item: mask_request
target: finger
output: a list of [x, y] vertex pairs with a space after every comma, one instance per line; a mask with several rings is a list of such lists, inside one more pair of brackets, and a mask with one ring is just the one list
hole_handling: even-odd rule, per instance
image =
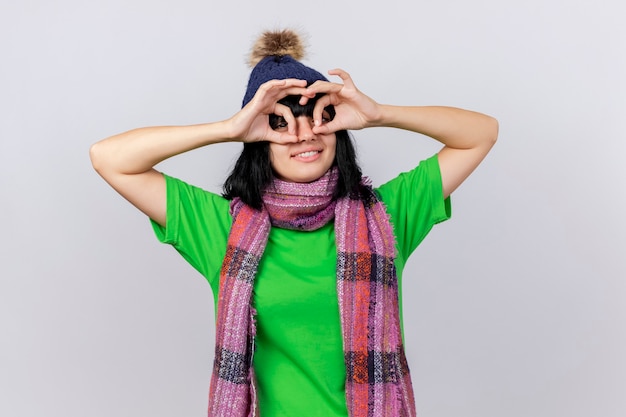
[[279, 91], [278, 91], [276, 96], [277, 100], [280, 100], [285, 97], [290, 96], [300, 96], [306, 93], [306, 88], [302, 87], [292, 87], [290, 88], [286, 88]]
[[272, 133], [268, 135], [267, 141], [280, 144], [297, 143], [298, 139], [297, 135], [286, 132], [280, 132], [272, 131]]
[[280, 92], [281, 99], [287, 96], [292, 95], [301, 95], [306, 93], [306, 88], [307, 84], [306, 80], [292, 79], [287, 79], [283, 86], [278, 87]]
[[305, 89], [308, 97], [315, 94], [328, 94], [339, 93], [344, 86], [343, 84], [333, 83], [325, 81], [317, 81]]
[[306, 80], [294, 79], [285, 79], [281, 80], [273, 80], [269, 82], [269, 88], [279, 91], [300, 90], [305, 90], [307, 85]]
[[334, 133], [338, 131], [350, 129], [340, 120], [336, 118], [326, 123], [316, 126], [312, 129], [314, 133], [319, 134], [329, 134]]
[[290, 108], [280, 103], [276, 103], [274, 110], [274, 114], [278, 115], [283, 117], [287, 123], [288, 126], [287, 131], [290, 135], [294, 135], [295, 137], [296, 131], [296, 121], [294, 116]]
[[343, 130], [340, 125], [336, 122], [332, 121], [318, 126], [314, 126], [312, 129], [313, 133], [318, 134], [330, 134], [336, 132], [340, 130]]
[[312, 129], [312, 130], [314, 134], [323, 135], [332, 133], [333, 131], [328, 128], [329, 124], [325, 124], [327, 125], [315, 126]]
[[332, 104], [331, 101], [331, 97], [327, 95], [324, 95], [319, 98], [315, 104], [313, 111], [313, 118], [315, 126], [322, 126], [322, 118], [324, 109], [328, 106]]
[[290, 79], [280, 79], [270, 80], [260, 85], [263, 86], [279, 86], [277, 87], [284, 86], [290, 87], [293, 86], [306, 87], [307, 81], [305, 80], [298, 79], [292, 78], [288, 78]]
[[307, 81], [303, 79], [289, 78], [290, 79], [285, 79], [286, 85], [292, 86], [305, 87], [307, 86]]
[[280, 80], [271, 80], [264, 83], [259, 87], [255, 96], [260, 94], [261, 95], [275, 94], [277, 96], [282, 95], [281, 98], [287, 95], [299, 95], [306, 91], [306, 80], [290, 79], [284, 79]]
[[261, 85], [250, 102], [246, 107], [250, 106], [252, 108], [257, 109], [254, 111], [265, 114], [273, 113], [277, 102], [290, 95], [297, 96], [306, 93], [306, 81], [302, 80], [288, 79], [283, 80], [271, 80]]
[[342, 69], [338, 68], [327, 71], [329, 75], [334, 75], [339, 76], [342, 80], [343, 84], [351, 88], [355, 88], [355, 85], [349, 73]]
[[300, 100], [299, 98], [299, 103], [301, 106], [305, 106], [308, 102], [311, 99], [315, 98], [316, 94], [315, 92], [312, 92], [307, 89], [305, 89], [305, 90], [301, 95]]

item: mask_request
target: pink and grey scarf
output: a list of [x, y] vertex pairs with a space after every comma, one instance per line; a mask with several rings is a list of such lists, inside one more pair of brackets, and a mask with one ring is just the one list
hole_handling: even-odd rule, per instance
[[348, 412], [351, 417], [414, 417], [415, 411], [412, 387], [401, 338], [398, 304], [398, 286], [394, 262], [395, 242], [391, 225], [385, 209], [368, 184], [362, 183], [359, 195], [332, 200], [338, 177], [336, 169], [332, 169], [316, 182], [306, 184], [285, 182], [276, 179], [263, 197], [264, 207], [260, 212], [235, 199], [230, 203], [233, 222], [221, 271], [217, 319], [216, 350], [209, 400], [209, 417], [259, 417], [252, 364], [255, 331], [254, 310], [251, 305], [255, 275], [272, 226], [305, 231], [315, 230], [334, 219], [337, 251], [337, 284], [346, 371], [346, 397]]

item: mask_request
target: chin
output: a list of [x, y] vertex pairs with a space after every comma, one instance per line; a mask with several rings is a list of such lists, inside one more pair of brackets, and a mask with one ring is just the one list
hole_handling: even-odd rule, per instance
[[299, 173], [297, 174], [293, 173], [289, 175], [283, 175], [277, 172], [274, 173], [278, 178], [284, 181], [290, 182], [301, 183], [309, 183], [315, 181], [323, 176], [327, 171], [320, 172], [322, 171], [315, 172], [305, 173]]

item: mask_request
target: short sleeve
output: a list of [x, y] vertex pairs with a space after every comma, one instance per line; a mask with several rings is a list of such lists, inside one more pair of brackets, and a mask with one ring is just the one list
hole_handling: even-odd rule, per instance
[[402, 265], [436, 224], [451, 218], [451, 205], [450, 198], [444, 199], [440, 169], [437, 154], [429, 158], [420, 162], [418, 166], [412, 170], [401, 174], [394, 179], [380, 186], [376, 191], [385, 205], [390, 216], [397, 242], [398, 250], [398, 255], [402, 260]]
[[228, 235], [232, 221], [229, 211], [229, 201], [216, 194], [188, 184], [180, 180], [163, 174], [166, 181], [167, 204], [166, 209], [166, 226], [163, 227], [151, 220], [156, 237], [163, 243], [172, 245], [183, 257], [189, 263], [208, 280], [215, 291], [219, 283], [219, 271], [225, 254]]

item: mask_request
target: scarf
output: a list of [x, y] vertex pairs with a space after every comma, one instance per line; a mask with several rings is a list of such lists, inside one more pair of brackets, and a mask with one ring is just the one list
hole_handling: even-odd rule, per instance
[[334, 219], [337, 251], [337, 287], [346, 371], [346, 398], [348, 413], [350, 417], [415, 417], [415, 407], [410, 377], [401, 338], [398, 303], [398, 286], [395, 265], [395, 240], [388, 215], [366, 179], [361, 182], [358, 194], [334, 200], [332, 196], [337, 183], [338, 173], [334, 167], [314, 183], [291, 183], [276, 179], [264, 194], [262, 210], [255, 210], [236, 198], [231, 202], [232, 225], [220, 276], [214, 368], [210, 386], [208, 417], [259, 417], [252, 363], [255, 332], [255, 311], [251, 304], [255, 276], [272, 226], [305, 231], [316, 230]]

